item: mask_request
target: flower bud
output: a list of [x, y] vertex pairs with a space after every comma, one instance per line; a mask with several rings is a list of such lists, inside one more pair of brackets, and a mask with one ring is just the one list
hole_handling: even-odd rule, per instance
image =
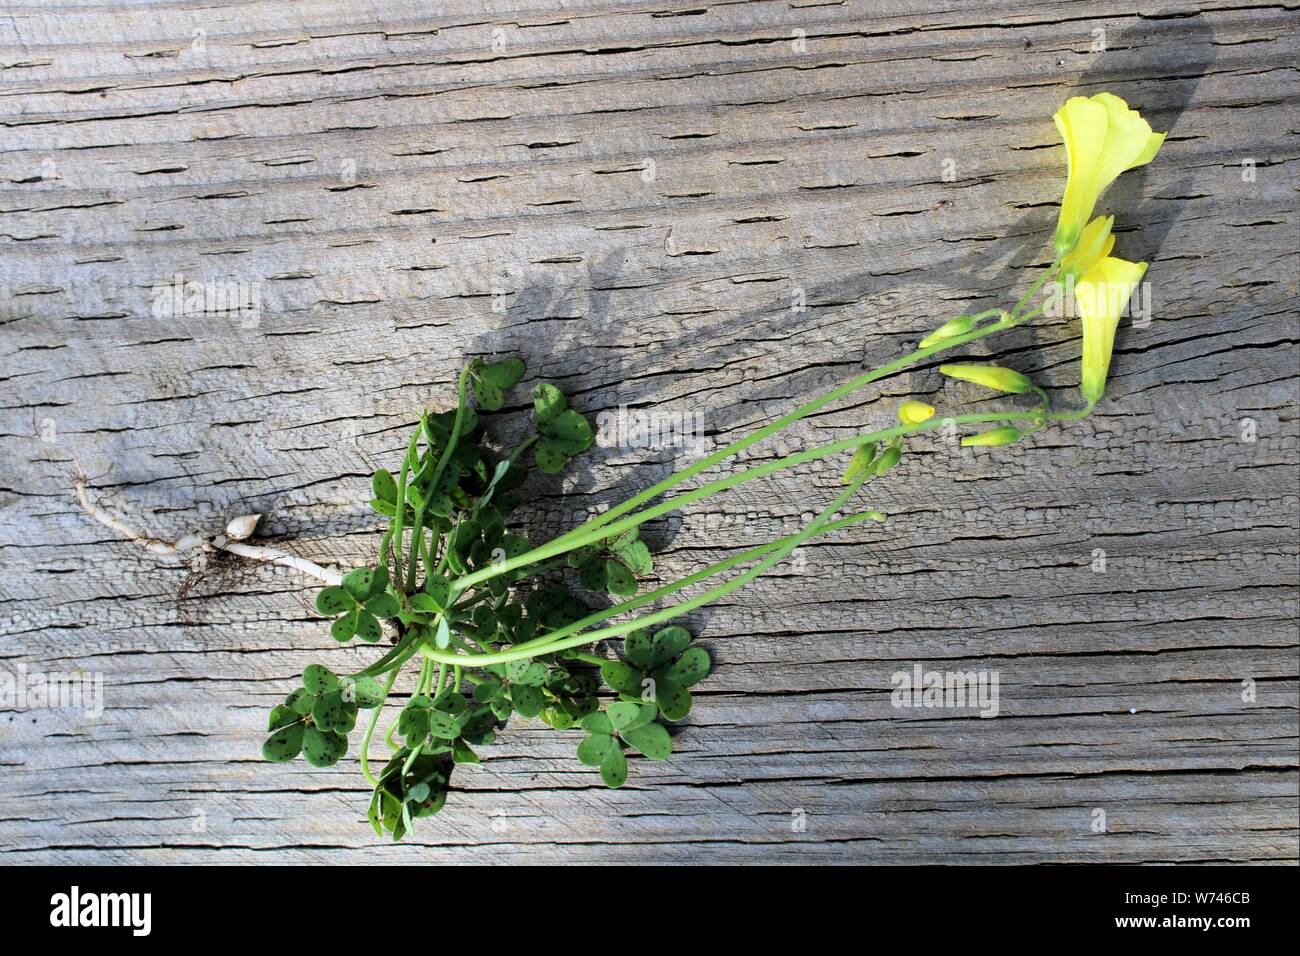
[[961, 315], [947, 322], [922, 339], [919, 344], [919, 348], [925, 348], [947, 339], [952, 338], [970, 331], [975, 325], [975, 317], [968, 315]]
[[881, 455], [874, 465], [873, 470], [877, 476], [882, 475], [896, 465], [899, 461], [901, 457], [901, 449], [896, 446], [886, 449]]
[[873, 442], [869, 442], [856, 448], [843, 476], [843, 483], [848, 484], [866, 467], [874, 460], [877, 444]]
[[942, 374], [1004, 392], [1021, 393], [1029, 391], [1033, 388], [1033, 383], [1027, 377], [1016, 371], [998, 366], [988, 365], [944, 365], [939, 368]]
[[998, 446], [1010, 444], [1018, 441], [1021, 436], [1020, 430], [1012, 426], [1001, 426], [976, 435], [963, 438], [961, 442], [961, 446]]
[[935, 408], [927, 404], [914, 400], [907, 400], [898, 408], [898, 419], [904, 425], [912, 425], [919, 424], [931, 418], [935, 413]]

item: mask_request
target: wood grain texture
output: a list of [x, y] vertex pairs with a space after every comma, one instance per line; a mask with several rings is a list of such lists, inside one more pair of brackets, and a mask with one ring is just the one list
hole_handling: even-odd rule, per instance
[[[113, 2], [6, 3], [0, 21], [1, 666], [103, 672], [107, 709], [97, 721], [60, 709], [0, 712], [0, 850], [7, 862], [428, 861], [1295, 862], [1298, 847], [1297, 171], [1300, 161], [1295, 4], [1262, 2], [588, 2]], [[303, 581], [284, 569], [228, 567], [179, 594], [189, 569], [146, 556], [86, 518], [69, 491], [74, 455], [117, 511], [167, 535], [215, 529], [238, 512], [267, 512], [262, 534], [316, 560], [348, 567], [372, 553], [378, 524], [363, 502], [370, 470], [394, 462], [420, 409], [446, 406], [463, 355], [515, 352], [590, 413], [619, 406], [704, 415], [709, 442], [723, 442], [905, 348], [945, 316], [1008, 302], [1045, 260], [1065, 170], [1049, 116], [1068, 94], [1106, 89], [1122, 94], [1171, 135], [1156, 164], [1125, 176], [1108, 196], [1125, 256], [1150, 260], [1154, 321], [1121, 329], [1108, 398], [1090, 420], [1041, 432], [1022, 447], [976, 453], [927, 437], [871, 498], [890, 522], [840, 533], [688, 622], [717, 661], [667, 764], [635, 761], [628, 787], [611, 793], [572, 758], [575, 736], [520, 722], [413, 842], [391, 847], [369, 832], [355, 751], [336, 769], [268, 765], [257, 756], [266, 711], [313, 659], [347, 670], [369, 654], [330, 641]], [[652, 528], [665, 577], [794, 529], [838, 487], [830, 462], [751, 485]], [[543, 484], [527, 533], [559, 532], [700, 453], [601, 448], [575, 476]], [[926, 370], [892, 380], [746, 456], [753, 461], [888, 422], [900, 395], [981, 407], [981, 397]], [[996, 670], [1001, 714], [892, 708], [890, 675], [919, 663], [938, 670]], [[261, 321], [153, 317], [151, 288], [175, 277], [260, 283]], [[998, 351], [1075, 400], [1079, 349], [1075, 324], [1049, 318], [993, 340]]]

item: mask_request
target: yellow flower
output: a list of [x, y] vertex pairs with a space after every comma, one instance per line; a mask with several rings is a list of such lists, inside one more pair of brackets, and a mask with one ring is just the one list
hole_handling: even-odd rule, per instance
[[912, 425], [919, 424], [931, 418], [935, 413], [935, 408], [927, 404], [914, 400], [907, 400], [898, 409], [898, 420], [904, 425]]
[[1059, 278], [1064, 282], [1067, 276], [1071, 276], [1076, 280], [1090, 269], [1101, 259], [1109, 255], [1115, 243], [1115, 238], [1111, 233], [1114, 219], [1113, 215], [1094, 218], [1082, 231], [1076, 245], [1062, 260]]
[[1120, 318], [1133, 292], [1147, 269], [1147, 263], [1135, 263], [1112, 257], [1105, 257], [1100, 260], [1080, 279], [1075, 288], [1075, 300], [1081, 317], [1083, 334], [1081, 378], [1081, 392], [1091, 401], [1098, 401], [1103, 395], [1116, 332]]
[[1122, 172], [1151, 162], [1167, 135], [1153, 132], [1148, 122], [1116, 95], [1103, 92], [1090, 97], [1071, 97], [1053, 116], [1066, 148], [1068, 163], [1068, 179], [1062, 202], [1055, 239], [1056, 252], [1062, 256], [1075, 246], [1101, 194]]

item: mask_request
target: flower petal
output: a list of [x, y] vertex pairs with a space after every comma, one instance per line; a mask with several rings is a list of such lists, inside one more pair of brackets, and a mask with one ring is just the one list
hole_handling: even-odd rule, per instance
[[1075, 299], [1081, 318], [1083, 337], [1081, 369], [1081, 392], [1094, 402], [1103, 396], [1119, 320], [1133, 292], [1145, 273], [1148, 264], [1107, 257], [1102, 259], [1080, 279], [1075, 288]]

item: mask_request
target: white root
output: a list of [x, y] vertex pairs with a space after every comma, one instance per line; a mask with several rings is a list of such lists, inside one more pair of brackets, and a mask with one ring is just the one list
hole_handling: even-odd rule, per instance
[[288, 567], [331, 585], [341, 584], [342, 575], [338, 572], [280, 550], [243, 543], [242, 539], [252, 534], [260, 515], [247, 515], [234, 519], [227, 525], [226, 534], [209, 538], [192, 534], [172, 542], [150, 536], [108, 511], [89, 495], [87, 477], [78, 469], [74, 482], [74, 488], [80, 504], [88, 514], [105, 526], [151, 553], [166, 556], [181, 556], [197, 549], [211, 548], [249, 559]]
[[342, 575], [336, 571], [323, 567], [303, 558], [275, 549], [229, 541], [217, 547], [232, 554], [260, 561], [276, 564], [294, 569], [324, 582], [329, 585], [339, 585], [342, 581]]

